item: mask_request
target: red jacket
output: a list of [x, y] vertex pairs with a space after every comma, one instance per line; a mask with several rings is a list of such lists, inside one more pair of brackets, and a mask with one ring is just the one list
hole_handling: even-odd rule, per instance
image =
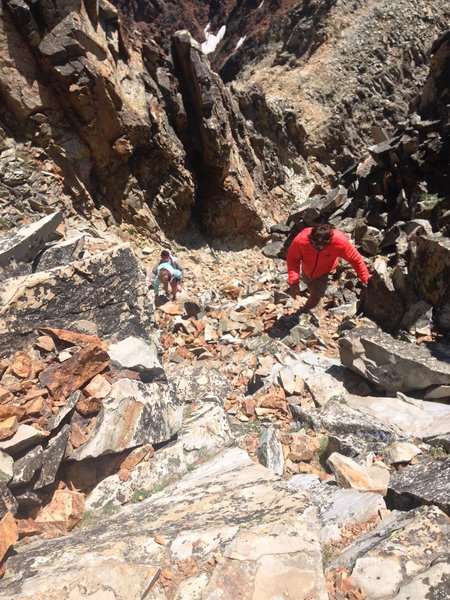
[[344, 259], [353, 267], [361, 281], [366, 284], [369, 279], [370, 275], [362, 257], [344, 233], [334, 228], [331, 242], [327, 247], [320, 251], [315, 249], [307, 239], [313, 228], [309, 227], [302, 230], [294, 239], [287, 253], [288, 280], [290, 285], [298, 284], [300, 275], [300, 264], [307, 278], [315, 279], [330, 272], [336, 268], [340, 258]]

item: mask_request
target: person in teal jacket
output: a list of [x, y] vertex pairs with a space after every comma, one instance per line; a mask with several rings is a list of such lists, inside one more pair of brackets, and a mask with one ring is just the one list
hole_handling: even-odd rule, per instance
[[346, 234], [336, 229], [331, 224], [321, 224], [303, 229], [294, 239], [287, 252], [287, 258], [288, 278], [291, 296], [295, 299], [299, 293], [300, 272], [302, 271], [302, 278], [308, 287], [309, 297], [301, 312], [307, 312], [317, 306], [326, 292], [329, 273], [335, 269], [339, 262], [339, 258], [343, 258], [353, 267], [362, 283], [366, 285], [370, 277], [368, 270], [363, 258], [350, 241]]
[[180, 291], [180, 285], [182, 274], [180, 270], [174, 268], [170, 263], [166, 262], [158, 265], [156, 271], [156, 275], [153, 284], [155, 296], [155, 300], [158, 298], [160, 285], [162, 286], [166, 296], [169, 296], [169, 284], [171, 289], [173, 300], [176, 300], [177, 293]]

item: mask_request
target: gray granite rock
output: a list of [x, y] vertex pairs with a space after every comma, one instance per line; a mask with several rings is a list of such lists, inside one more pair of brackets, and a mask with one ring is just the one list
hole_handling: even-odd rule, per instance
[[323, 544], [339, 541], [341, 537], [341, 530], [367, 521], [377, 516], [380, 510], [386, 508], [385, 502], [380, 494], [369, 492], [361, 492], [350, 489], [342, 489], [334, 484], [322, 483], [316, 475], [306, 474], [300, 474], [292, 477], [287, 484], [291, 490], [309, 492], [311, 500], [317, 508], [321, 525], [320, 536]]
[[133, 380], [122, 379], [112, 384], [112, 389], [108, 396], [102, 400], [102, 408], [96, 419], [96, 423], [90, 434], [89, 440], [77, 449], [68, 448], [66, 456], [71, 459], [80, 460], [90, 457], [96, 457], [105, 454], [116, 453], [146, 443], [157, 444], [170, 439], [178, 432], [182, 424], [183, 403], [176, 394], [173, 386], [155, 382], [147, 384]]
[[65, 425], [58, 434], [52, 437], [43, 453], [42, 460], [42, 465], [38, 481], [34, 484], [34, 489], [38, 490], [55, 481], [56, 475], [59, 467], [64, 457], [66, 448], [70, 435], [70, 425]]
[[279, 431], [274, 426], [270, 426], [265, 429], [260, 438], [259, 445], [257, 449], [257, 454], [260, 462], [275, 474], [278, 475], [282, 475], [284, 468], [284, 462], [283, 447], [281, 443]]
[[[214, 568], [202, 570], [208, 577], [203, 581], [202, 598], [208, 600], [219, 597], [225, 600], [234, 600], [238, 597], [260, 599], [269, 588], [272, 598], [281, 597], [299, 600], [309, 595], [317, 600], [326, 600], [327, 596], [322, 567], [319, 528], [316, 511], [304, 494], [288, 491], [270, 471], [252, 462], [244, 451], [232, 448], [200, 466], [182, 479], [146, 500], [122, 509], [119, 513], [88, 529], [75, 530], [62, 539], [40, 540], [17, 549], [17, 553], [8, 559], [6, 573], [0, 584], [0, 599], [24, 600], [45, 595], [46, 600], [57, 600], [70, 588], [72, 595], [80, 594], [123, 600], [143, 597], [144, 593], [156, 598], [164, 598], [163, 588], [156, 583], [160, 568], [175, 572], [180, 561], [192, 559], [203, 565], [214, 564], [214, 556], [222, 556]], [[157, 534], [164, 536], [165, 545], [158, 544], [153, 540]]]
[[382, 389], [388, 392], [423, 390], [432, 385], [450, 384], [450, 349], [436, 343], [428, 347], [420, 346], [394, 339], [390, 335], [371, 328], [355, 328], [339, 341], [340, 355], [342, 364], [362, 375]]
[[123, 244], [85, 259], [46, 271], [37, 272], [25, 277], [8, 279], [0, 284], [0, 356], [6, 356], [33, 339], [37, 327], [66, 327], [68, 322], [75, 319], [85, 319], [95, 322], [100, 337], [110, 336], [119, 340], [129, 335], [149, 337], [153, 330], [153, 307], [150, 301], [144, 273], [128, 244]]
[[129, 502], [136, 492], [144, 490], [146, 494], [153, 493], [167, 482], [180, 478], [198, 463], [216, 454], [225, 447], [229, 446], [233, 440], [227, 415], [217, 398], [204, 398], [199, 407], [185, 416], [182, 428], [178, 432], [176, 441], [156, 451], [151, 460], [142, 462], [130, 472], [129, 477], [126, 481], [122, 481], [116, 473], [101, 481], [89, 495], [86, 502], [86, 510], [98, 511], [107, 505], [117, 505]]
[[408, 598], [403, 592], [420, 579], [425, 594], [409, 598], [444, 598], [441, 593], [448, 589], [448, 582], [445, 575], [426, 579], [435, 564], [448, 564], [448, 546], [450, 531], [448, 517], [436, 507], [424, 506], [408, 512], [395, 511], [386, 516], [375, 529], [359, 538], [349, 546], [331, 563], [330, 568], [349, 567], [354, 583], [362, 588], [363, 593], [369, 599], [390, 600], [397, 598]]
[[12, 487], [24, 484], [29, 482], [37, 471], [42, 467], [43, 459], [43, 451], [42, 446], [39, 445], [29, 451], [22, 457], [14, 462], [13, 471], [13, 478], [9, 485]]
[[37, 263], [35, 270], [42, 271], [54, 268], [58, 266], [70, 264], [72, 262], [82, 259], [83, 257], [85, 245], [85, 235], [78, 235], [78, 236], [65, 240], [47, 248], [40, 257]]
[[214, 396], [220, 399], [222, 404], [233, 390], [230, 382], [224, 373], [217, 369], [204, 366], [188, 365], [172, 365], [168, 364], [166, 368], [166, 374], [168, 381], [172, 383], [176, 386], [178, 396], [183, 402], [190, 403], [200, 400], [205, 397]]

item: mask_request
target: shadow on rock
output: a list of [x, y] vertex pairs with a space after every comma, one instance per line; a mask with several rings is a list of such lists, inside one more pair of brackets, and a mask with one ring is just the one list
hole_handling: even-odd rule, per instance
[[299, 317], [303, 313], [299, 310], [294, 313], [290, 315], [284, 315], [269, 328], [266, 332], [269, 337], [282, 339], [289, 335], [292, 329], [299, 324]]
[[158, 307], [163, 305], [170, 301], [168, 297], [164, 295], [159, 295], [161, 296], [155, 297], [155, 307]]

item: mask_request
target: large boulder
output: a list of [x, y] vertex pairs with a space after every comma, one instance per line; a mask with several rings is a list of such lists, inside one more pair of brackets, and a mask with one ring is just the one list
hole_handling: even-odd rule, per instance
[[321, 482], [318, 476], [310, 474], [299, 474], [293, 476], [288, 483], [289, 487], [296, 491], [304, 491], [310, 493], [312, 502], [317, 506], [322, 527], [320, 533], [321, 539], [324, 544], [340, 540], [348, 529], [355, 525], [362, 524], [377, 517], [378, 512], [386, 508], [384, 500], [378, 493], [357, 491], [353, 489], [343, 489], [335, 485]]
[[389, 491], [386, 499], [388, 506], [401, 510], [408, 510], [424, 504], [437, 506], [450, 517], [450, 457], [443, 459], [433, 459], [429, 457], [423, 457], [415, 464], [408, 465], [392, 475], [389, 484]]
[[155, 493], [161, 486], [180, 478], [197, 464], [214, 455], [232, 443], [232, 436], [227, 415], [217, 399], [209, 398], [185, 418], [182, 428], [178, 432], [176, 441], [157, 450], [150, 460], [139, 463], [129, 474], [125, 481], [118, 473], [110, 475], [101, 481], [89, 495], [86, 506], [88, 510], [98, 511], [107, 505], [115, 505], [127, 503], [140, 491], [146, 494]]
[[13, 350], [18, 349], [31, 340], [39, 327], [66, 327], [68, 322], [82, 318], [96, 323], [100, 337], [111, 336], [122, 338], [132, 334], [147, 338], [152, 330], [153, 307], [149, 299], [145, 275], [129, 245], [123, 244], [87, 258], [67, 265], [21, 277], [7, 280], [0, 284], [0, 356], [9, 355]]
[[424, 390], [430, 386], [440, 384], [448, 384], [450, 380], [450, 349], [436, 343], [428, 347], [420, 346], [395, 339], [388, 334], [375, 329], [362, 327], [353, 329], [339, 341], [340, 356], [342, 364], [362, 375], [382, 389], [388, 392], [406, 392], [414, 390]]
[[96, 419], [95, 425], [86, 443], [76, 449], [69, 448], [66, 454], [67, 458], [78, 460], [119, 452], [147, 443], [158, 444], [169, 440], [178, 432], [182, 424], [182, 417], [183, 405], [176, 395], [173, 388], [166, 384], [154, 383], [145, 384], [138, 381], [127, 379], [122, 379], [113, 384], [111, 391], [102, 401], [102, 408]]
[[400, 294], [394, 287], [392, 280], [387, 274], [383, 277], [377, 274], [371, 276], [366, 289], [364, 289], [361, 295], [361, 309], [364, 314], [389, 331], [394, 331], [398, 329], [401, 323], [405, 309], [405, 304]]
[[[17, 549], [17, 554], [7, 559], [5, 576], [0, 584], [0, 600], [22, 600], [42, 596], [49, 600], [60, 598], [70, 588], [72, 596], [86, 595], [124, 600], [146, 596], [165, 597], [164, 584], [167, 580], [163, 574], [178, 572], [180, 565], [187, 580], [199, 574], [197, 594], [184, 597], [212, 600], [220, 595], [223, 600], [272, 598], [279, 597], [324, 600], [328, 598], [323, 573], [317, 514], [305, 495], [289, 491], [265, 468], [252, 462], [244, 451], [235, 448], [226, 451], [152, 497], [126, 509], [89, 529], [76, 530], [61, 540], [44, 540]], [[156, 543], [157, 538], [164, 538], [164, 544]]]
[[415, 280], [420, 296], [435, 307], [437, 324], [442, 331], [450, 332], [450, 294], [449, 290], [450, 268], [450, 239], [436, 234], [425, 236], [419, 236], [411, 246], [412, 251], [409, 269]]
[[346, 400], [348, 407], [363, 413], [368, 421], [379, 429], [373, 433], [379, 438], [385, 428], [395, 431], [399, 436], [407, 438], [416, 438], [427, 440], [436, 436], [450, 435], [450, 404], [426, 401], [408, 397], [400, 393], [397, 397], [383, 397], [347, 395]]
[[448, 517], [436, 507], [425, 506], [406, 513], [394, 511], [384, 518], [376, 528], [358, 539], [345, 549], [331, 564], [331, 568], [348, 568], [353, 580], [362, 590], [366, 598], [383, 600], [417, 598], [439, 598], [447, 596], [448, 582], [450, 571], [448, 564], [448, 547], [449, 525]]

